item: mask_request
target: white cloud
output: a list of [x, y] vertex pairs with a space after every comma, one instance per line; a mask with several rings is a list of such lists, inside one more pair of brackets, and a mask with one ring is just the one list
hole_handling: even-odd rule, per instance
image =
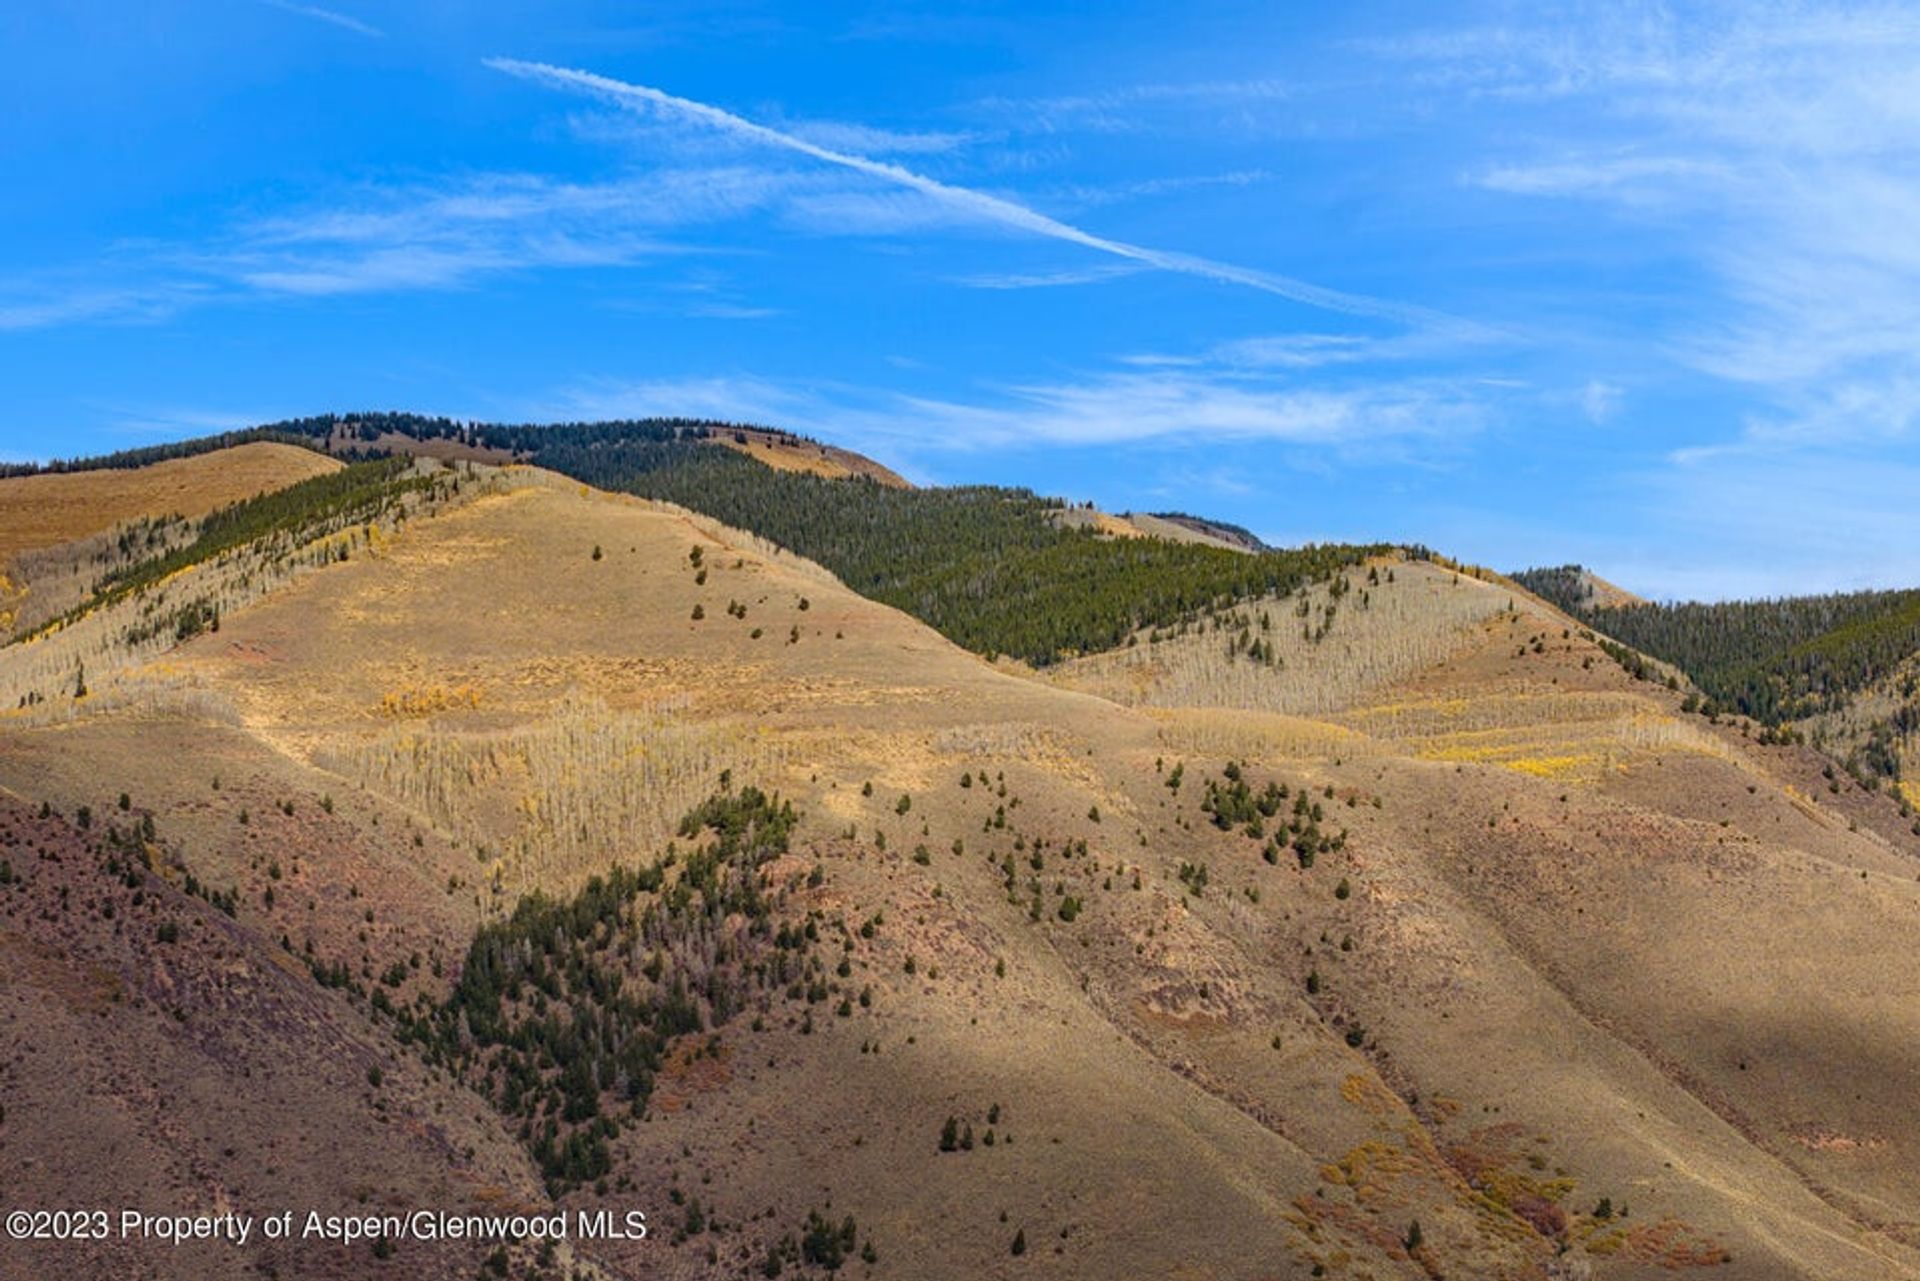
[[1045, 132], [1147, 133], [1169, 128], [1171, 116], [1189, 117], [1197, 111], [1205, 123], [1186, 127], [1217, 130], [1224, 121], [1243, 121], [1247, 112], [1255, 109], [1270, 110], [1288, 103], [1295, 93], [1295, 87], [1281, 79], [1260, 79], [1143, 83], [1090, 93], [1029, 98], [993, 97], [974, 104], [981, 112], [1010, 120], [1023, 130]]
[[1656, 225], [1718, 285], [1689, 294], [1662, 342], [1685, 365], [1756, 391], [1763, 401], [1738, 442], [1709, 448], [1776, 449], [1912, 438], [1917, 424], [1913, 388], [1920, 384], [1920, 157], [1920, 18], [1910, 6], [1788, 4], [1610, 5], [1527, 27], [1494, 27], [1374, 43], [1373, 51], [1401, 63], [1417, 83], [1437, 90], [1534, 102], [1531, 132], [1510, 132], [1506, 156], [1482, 165], [1471, 180], [1488, 189], [1531, 197], [1580, 197], [1666, 215]]
[[1622, 388], [1599, 380], [1590, 380], [1578, 396], [1581, 410], [1590, 422], [1596, 425], [1603, 424], [1617, 412], [1623, 396]]
[[1262, 270], [1224, 263], [1177, 251], [1160, 250], [1100, 236], [999, 196], [941, 182], [900, 166], [819, 145], [709, 105], [585, 71], [505, 58], [492, 58], [486, 64], [511, 75], [620, 103], [643, 115], [666, 114], [773, 148], [793, 152], [900, 187], [966, 218], [1064, 242], [1151, 267], [1251, 288], [1328, 310], [1379, 317], [1412, 324], [1461, 328], [1460, 322], [1420, 307], [1338, 291]]
[[[1414, 361], [1458, 353], [1461, 344], [1457, 335], [1427, 331], [1384, 337], [1318, 332], [1302, 332], [1251, 336], [1218, 343], [1201, 354], [1138, 353], [1122, 358], [1129, 365], [1153, 368], [1209, 365], [1245, 376], [1269, 376], [1276, 371], [1301, 371], [1338, 366]], [[1483, 378], [1490, 385], [1515, 385], [1503, 379]]]
[[1204, 372], [1113, 373], [1075, 381], [1010, 386], [987, 405], [909, 396], [886, 422], [933, 447], [1004, 449], [1047, 444], [1069, 446], [1122, 445], [1172, 440], [1184, 443], [1265, 442], [1328, 447], [1346, 452], [1397, 442], [1446, 443], [1485, 425], [1486, 409], [1457, 387], [1444, 382], [1371, 383], [1349, 387], [1252, 386]]
[[204, 244], [189, 247], [155, 246], [113, 256], [106, 265], [124, 282], [107, 287], [72, 281], [16, 281], [0, 295], [0, 330], [40, 328], [79, 322], [157, 319], [194, 304], [278, 295], [317, 297], [388, 291], [464, 288], [502, 272], [621, 266], [704, 251], [660, 238], [665, 232], [732, 218], [775, 205], [817, 184], [806, 176], [759, 168], [721, 166], [698, 169], [672, 169], [599, 183], [562, 182], [530, 174], [480, 174], [434, 184], [360, 187], [337, 201], [239, 224]]
[[1400, 345], [1348, 335], [1313, 333], [1298, 333], [1241, 339], [1222, 344], [1212, 350], [1212, 358], [1228, 366], [1302, 369], [1391, 358], [1402, 353]]
[[1277, 175], [1265, 169], [1243, 169], [1210, 174], [1179, 175], [1099, 186], [1074, 186], [1060, 189], [1059, 196], [1081, 205], [1097, 206], [1137, 199], [1179, 194], [1209, 188], [1243, 188], [1273, 181]]
[[293, 0], [260, 0], [266, 5], [290, 13], [316, 20], [369, 38], [384, 38], [386, 33], [380, 29], [351, 16], [322, 7], [298, 3]]
[[584, 237], [591, 234], [630, 235], [634, 226], [661, 228], [721, 220], [769, 206], [789, 192], [807, 185], [804, 179], [780, 171], [738, 166], [660, 169], [641, 176], [594, 183], [564, 182], [533, 174], [485, 174], [440, 183], [364, 190], [357, 201], [257, 221], [242, 228], [241, 237], [255, 245], [288, 246], [315, 243], [397, 243], [431, 241], [532, 227]]
[[1200, 368], [1148, 371], [1118, 369], [1044, 382], [983, 386], [975, 397], [919, 394], [832, 382], [792, 383], [745, 376], [632, 381], [606, 380], [582, 384], [525, 410], [534, 417], [570, 419], [662, 415], [703, 415], [782, 426], [870, 450], [892, 463], [983, 449], [1268, 443], [1307, 447], [1337, 458], [1403, 462], [1454, 451], [1463, 440], [1496, 421], [1498, 407], [1485, 390], [1438, 379], [1369, 380], [1342, 387], [1309, 386]]
[[1669, 196], [1677, 184], [1698, 181], [1725, 181], [1736, 175], [1729, 165], [1699, 158], [1653, 155], [1617, 155], [1585, 157], [1527, 164], [1501, 164], [1485, 170], [1473, 180], [1487, 189], [1525, 195], [1606, 198]]
[[172, 308], [163, 298], [132, 289], [98, 289], [60, 286], [21, 281], [9, 285], [14, 296], [0, 300], [0, 331], [29, 330], [100, 319], [153, 319], [170, 313]]
[[[493, 65], [524, 77], [583, 91], [668, 136], [724, 138], [733, 152], [599, 181], [569, 181], [528, 173], [483, 173], [401, 185], [362, 184], [328, 200], [244, 222], [194, 245], [147, 245], [116, 256], [87, 279], [58, 288], [24, 280], [0, 286], [0, 330], [158, 317], [192, 304], [275, 296], [324, 297], [374, 292], [461, 289], [501, 274], [542, 269], [622, 266], [696, 250], [664, 240], [663, 233], [751, 215], [768, 216], [806, 234], [888, 236], [965, 227], [1062, 241], [1100, 254], [1106, 264], [1039, 273], [984, 273], [955, 281], [980, 288], [1037, 288], [1112, 279], [1143, 270], [1167, 271], [1249, 288], [1317, 307], [1467, 334], [1472, 327], [1416, 306], [1346, 293], [1265, 271], [1106, 238], [984, 190], [951, 185], [891, 163], [826, 145], [821, 139], [920, 155], [963, 145], [975, 135], [897, 132], [841, 123], [805, 122], [784, 133], [698, 103], [581, 72], [497, 59]], [[1197, 183], [1248, 183], [1265, 177], [1258, 170], [1136, 183], [1142, 193]], [[740, 155], [747, 148], [775, 150], [821, 163], [786, 166]], [[761, 314], [753, 301], [728, 300], [732, 315]], [[689, 131], [689, 119], [712, 128]]]
[[103, 405], [95, 407], [107, 415], [102, 425], [107, 430], [118, 434], [165, 440], [177, 440], [184, 436], [194, 436], [242, 430], [284, 418], [285, 414], [270, 412], [241, 412], [178, 407], [132, 408], [124, 406]]
[[719, 302], [697, 304], [687, 310], [689, 315], [702, 318], [738, 320], [765, 319], [783, 314], [780, 309]]
[[1061, 287], [1101, 283], [1137, 274], [1142, 268], [1132, 264], [1114, 263], [1084, 267], [1032, 272], [976, 273], [953, 278], [955, 283], [977, 288], [996, 290], [1012, 290]]
[[797, 194], [786, 203], [781, 215], [786, 225], [812, 234], [889, 237], [961, 230], [1002, 232], [1000, 225], [983, 222], [966, 211], [920, 191], [865, 187]]
[[212, 296], [212, 285], [174, 273], [131, 282], [103, 286], [65, 272], [18, 278], [0, 283], [0, 332], [33, 330], [87, 322], [148, 323], [161, 321]]
[[786, 128], [796, 136], [823, 148], [883, 155], [929, 155], [954, 151], [982, 140], [982, 134], [966, 131], [898, 131], [855, 123], [817, 120], [788, 122]]
[[631, 418], [686, 416], [781, 427], [802, 432], [816, 428], [822, 403], [814, 392], [750, 376], [712, 376], [640, 380], [600, 379], [586, 381], [521, 407], [521, 415], [530, 421], [592, 421]]

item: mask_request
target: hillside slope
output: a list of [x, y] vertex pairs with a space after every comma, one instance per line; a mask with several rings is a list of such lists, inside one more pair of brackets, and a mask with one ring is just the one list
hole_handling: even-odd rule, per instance
[[165, 546], [190, 522], [220, 508], [340, 470], [341, 463], [312, 450], [286, 443], [252, 441], [135, 466], [114, 466], [0, 476], [0, 639], [53, 618], [83, 597], [97, 577], [130, 556]]
[[135, 468], [108, 468], [0, 478], [0, 570], [22, 553], [48, 548], [96, 534], [135, 518], [177, 515], [195, 519], [221, 506], [340, 468], [340, 462], [294, 445], [259, 442]]
[[1594, 593], [1589, 585], [1600, 581], [1578, 566], [1524, 572], [1515, 579], [1596, 629], [1685, 673], [1710, 714], [1724, 712], [1754, 718], [1773, 732], [1809, 738], [1837, 758], [1856, 778], [1873, 786], [1887, 784], [1911, 807], [1916, 798], [1911, 775], [1920, 769], [1920, 590], [1872, 591], [1751, 601], [1655, 604]]
[[[305, 965], [229, 915], [173, 861], [181, 851], [167, 833], [144, 827], [145, 805], [96, 824], [32, 812], [11, 790], [0, 792], [0, 1012], [10, 1049], [0, 1075], [6, 1109], [0, 1147], [13, 1207], [138, 1207], [153, 1213], [310, 1208], [333, 1215], [435, 1208], [476, 1212], [535, 1202], [539, 1187], [524, 1153], [465, 1097], [398, 1049], [387, 1032], [310, 978]], [[222, 1242], [10, 1242], [1, 1248], [8, 1276], [244, 1276], [365, 1276], [376, 1267], [370, 1242], [263, 1243], [241, 1248]], [[411, 1276], [469, 1278], [488, 1252], [456, 1243], [412, 1259]]]
[[[569, 1207], [645, 1208], [659, 1229], [644, 1242], [580, 1245], [580, 1258], [627, 1277], [826, 1275], [923, 1278], [1000, 1276], [1383, 1277], [1920, 1277], [1920, 1133], [1910, 1119], [1919, 847], [1888, 798], [1822, 775], [1822, 757], [1681, 711], [1682, 693], [1639, 680], [1530, 597], [1393, 555], [1289, 595], [1227, 607], [1040, 679], [993, 665], [761, 539], [685, 511], [524, 468], [474, 468], [338, 558], [287, 574], [223, 612], [220, 630], [95, 666], [89, 695], [30, 707], [0, 737], [0, 787], [96, 825], [150, 813], [184, 876], [232, 891], [230, 927], [263, 952], [292, 949], [321, 999], [521, 1155], [517, 1187]], [[8, 1117], [55, 1099], [52, 1071], [22, 1082]], [[0, 1171], [25, 1187], [36, 1144], [6, 1142]], [[651, 1030], [616, 1044], [565, 1035], [566, 1026]], [[54, 1032], [48, 1055], [86, 1055], [88, 1041]], [[751, 786], [795, 807], [778, 829]], [[134, 599], [101, 607], [101, 647]], [[510, 1030], [546, 1026], [544, 1058]]]

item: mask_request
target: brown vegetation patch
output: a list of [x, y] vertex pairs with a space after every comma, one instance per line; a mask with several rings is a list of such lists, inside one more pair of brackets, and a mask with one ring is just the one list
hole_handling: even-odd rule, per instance
[[120, 976], [95, 963], [83, 963], [27, 935], [0, 928], [0, 985], [14, 983], [36, 987], [54, 996], [76, 1013], [101, 1014], [123, 1001], [126, 990]]
[[679, 1037], [668, 1050], [656, 1079], [649, 1106], [667, 1114], [683, 1111], [696, 1096], [718, 1091], [730, 1083], [734, 1076], [731, 1065], [734, 1049], [712, 1034], [696, 1033]]
[[192, 457], [166, 460], [146, 467], [43, 474], [0, 479], [0, 568], [21, 552], [72, 541], [142, 516], [182, 515], [194, 519], [222, 506], [338, 470], [342, 463], [302, 447], [268, 442], [256, 442]]
[[707, 439], [743, 454], [776, 470], [807, 473], [830, 478], [864, 477], [892, 487], [911, 488], [906, 480], [882, 465], [857, 453], [826, 444], [781, 433], [749, 428], [719, 430]]

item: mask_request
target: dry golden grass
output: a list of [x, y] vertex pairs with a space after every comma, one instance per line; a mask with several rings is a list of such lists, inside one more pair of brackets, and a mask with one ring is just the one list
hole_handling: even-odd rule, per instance
[[[875, 1237], [881, 1274], [955, 1280], [1041, 1264], [1061, 1277], [1301, 1275], [1539, 1277], [1550, 1264], [1626, 1279], [1705, 1262], [1727, 1280], [1919, 1278], [1920, 1136], [1909, 1119], [1919, 966], [1906, 944], [1920, 912], [1909, 852], [1867, 821], [1889, 798], [1821, 794], [1817, 758], [1678, 714], [1679, 694], [1635, 682], [1507, 588], [1436, 566], [1402, 566], [1362, 610], [1356, 590], [1321, 643], [1298, 642], [1279, 671], [1227, 664], [1215, 632], [1037, 677], [990, 666], [762, 542], [680, 511], [512, 468], [347, 564], [287, 579], [228, 614], [221, 632], [146, 662], [48, 725], [21, 725], [0, 751], [0, 785], [109, 815], [121, 786], [192, 836], [180, 848], [225, 880], [264, 844], [331, 834], [300, 876], [339, 880], [347, 960], [378, 975], [389, 920], [475, 919], [525, 886], [565, 887], [606, 862], [649, 857], [677, 813], [721, 772], [790, 795], [804, 816], [796, 849], [768, 871], [833, 943], [822, 1004], [772, 1003], [762, 1028], [727, 1025], [717, 1059], [674, 1050], [668, 1106], [620, 1140], [614, 1167], [647, 1205], [665, 1205], [669, 1177], [741, 1231], [708, 1266], [703, 1235], [676, 1245], [677, 1211], [644, 1252], [595, 1256], [613, 1275], [732, 1276], [757, 1266], [755, 1220], [787, 1231], [827, 1197]], [[1229, 757], [1292, 787], [1348, 838], [1307, 867], [1208, 821], [1198, 802]], [[273, 939], [310, 909], [290, 893], [264, 917], [255, 872], [235, 926]], [[1002, 1142], [942, 1155], [933, 1142], [950, 1114], [982, 1131], [997, 1104]], [[1300, 620], [1280, 602], [1272, 635], [1298, 638]], [[462, 936], [426, 949], [457, 964]], [[1601, 1195], [1632, 1217], [1594, 1216]], [[1010, 1261], [1017, 1228], [1034, 1256]], [[1182, 867], [1210, 870], [1196, 894]]]
[[1095, 531], [1108, 537], [1127, 538], [1146, 537], [1146, 533], [1137, 523], [1102, 512], [1093, 512]]
[[1102, 537], [1128, 539], [1148, 536], [1146, 531], [1133, 521], [1091, 508], [1078, 505], [1054, 510], [1051, 514], [1053, 521], [1065, 528], [1089, 530]]
[[[129, 634], [186, 602], [201, 601], [227, 615], [275, 592], [297, 578], [344, 566], [337, 557], [346, 548], [355, 561], [378, 562], [398, 522], [430, 515], [438, 506], [475, 500], [510, 482], [503, 473], [486, 473], [470, 478], [461, 497], [414, 493], [377, 523], [312, 537], [298, 547], [258, 543], [208, 562], [178, 570], [145, 589], [105, 607], [89, 609], [7, 647], [5, 661], [0, 663], [0, 714], [27, 724], [68, 720], [102, 698], [125, 670], [169, 652], [177, 642], [171, 629], [162, 625], [140, 640]], [[71, 569], [65, 596], [48, 591], [50, 597], [77, 605], [91, 599], [92, 575], [83, 557]], [[441, 465], [427, 460], [417, 466], [435, 472]], [[45, 561], [48, 553], [28, 553], [30, 560]], [[257, 667], [258, 653], [249, 653], [245, 661]]]
[[[1491, 764], [1543, 779], [1596, 781], [1614, 772], [1676, 752], [1713, 759], [1760, 779], [1766, 773], [1725, 738], [1697, 719], [1674, 714], [1650, 696], [1636, 691], [1587, 691], [1523, 688], [1466, 696], [1404, 698], [1350, 709], [1339, 720], [1403, 754], [1433, 762]], [[1768, 783], [1791, 795], [1794, 790], [1768, 778]]]
[[139, 469], [109, 469], [0, 479], [0, 569], [23, 551], [54, 546], [97, 533], [137, 517], [179, 514], [193, 519], [227, 504], [338, 469], [344, 464], [298, 446], [258, 442], [187, 458], [168, 460]]
[[1593, 603], [1600, 607], [1616, 607], [1648, 603], [1644, 598], [1587, 570], [1584, 576], [1587, 584], [1593, 591]]
[[1313, 715], [1335, 712], [1365, 698], [1370, 692], [1426, 668], [1473, 641], [1475, 625], [1506, 608], [1511, 596], [1504, 590], [1418, 562], [1380, 566], [1378, 583], [1368, 584], [1365, 570], [1348, 575], [1355, 587], [1335, 606], [1334, 621], [1318, 641], [1303, 635], [1303, 627], [1319, 632], [1330, 600], [1326, 586], [1316, 586], [1288, 598], [1254, 601], [1232, 613], [1252, 619], [1251, 637], [1273, 646], [1279, 662], [1270, 664], [1227, 654], [1228, 643], [1241, 629], [1223, 614], [1220, 628], [1210, 619], [1186, 634], [1166, 637], [1155, 644], [1142, 634], [1132, 646], [1063, 663], [1047, 673], [1057, 683], [1132, 706], [1229, 708]]
[[1142, 535], [1175, 541], [1211, 546], [1237, 551], [1246, 551], [1242, 547], [1187, 526], [1146, 513], [1134, 512], [1118, 518]]
[[1227, 709], [1153, 708], [1146, 711], [1161, 727], [1160, 741], [1171, 751], [1229, 759], [1284, 760], [1362, 757], [1382, 750], [1363, 733], [1333, 722], [1270, 712]]
[[909, 488], [908, 482], [893, 471], [866, 457], [834, 446], [802, 440], [792, 444], [781, 434], [752, 429], [740, 429], [737, 434], [745, 439], [736, 439], [733, 431], [721, 431], [710, 437], [712, 441], [742, 453], [776, 470], [807, 473], [832, 478], [863, 476], [893, 487]]
[[[779, 746], [749, 726], [693, 721], [674, 705], [616, 712], [591, 696], [571, 695], [541, 719], [501, 729], [465, 728], [458, 717], [396, 728], [373, 739], [353, 739], [319, 753], [318, 764], [405, 804], [483, 855], [496, 882], [517, 895], [536, 887], [563, 889], [612, 863], [660, 846], [673, 836], [678, 818], [711, 791], [723, 770], [745, 779], [772, 777], [781, 770]], [[469, 705], [451, 698], [434, 702], [436, 712]]]

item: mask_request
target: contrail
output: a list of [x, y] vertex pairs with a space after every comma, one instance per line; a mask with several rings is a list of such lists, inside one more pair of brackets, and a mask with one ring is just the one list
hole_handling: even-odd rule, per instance
[[909, 188], [990, 221], [1160, 269], [1243, 286], [1329, 310], [1388, 319], [1414, 325], [1463, 330], [1464, 322], [1424, 308], [1338, 291], [1285, 276], [1174, 251], [1158, 250], [1100, 236], [1003, 198], [934, 180], [900, 166], [821, 146], [706, 104], [585, 71], [507, 58], [488, 58], [485, 65], [518, 77], [597, 94], [634, 109], [646, 104], [730, 133]]
[[349, 15], [317, 6], [297, 2], [293, 0], [262, 0], [264, 4], [291, 13], [322, 21], [371, 38], [385, 38], [386, 33], [380, 29]]

